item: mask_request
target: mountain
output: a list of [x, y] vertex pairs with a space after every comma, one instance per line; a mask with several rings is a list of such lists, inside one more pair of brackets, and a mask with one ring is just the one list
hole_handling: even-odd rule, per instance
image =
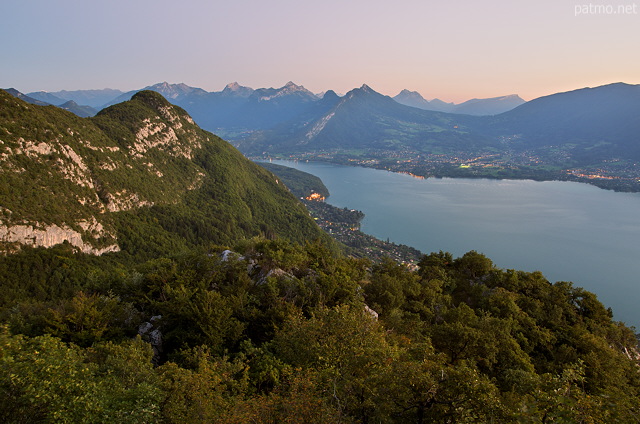
[[150, 90], [155, 91], [163, 95], [166, 99], [170, 100], [183, 98], [188, 96], [197, 95], [202, 95], [208, 93], [202, 89], [189, 86], [183, 83], [175, 84], [171, 84], [164, 82], [145, 88], [145, 90]]
[[411, 91], [404, 89], [397, 95], [392, 98], [399, 103], [404, 105], [418, 108], [426, 110], [430, 110], [430, 102], [422, 97], [419, 93], [415, 91]]
[[44, 106], [48, 105], [48, 103], [34, 98], [26, 95], [17, 90], [13, 88], [8, 88], [10, 89], [4, 89], [4, 91], [15, 97], [20, 99], [28, 103], [37, 105]]
[[27, 96], [36, 99], [45, 103], [57, 106], [67, 102], [68, 100], [57, 96], [51, 93], [44, 91], [39, 91], [37, 92], [27, 93]]
[[306, 89], [302, 86], [297, 85], [291, 81], [290, 81], [280, 88], [263, 88], [255, 90], [251, 95], [254, 96], [260, 101], [268, 101], [279, 98], [285, 98], [289, 96], [294, 96], [307, 101], [314, 101], [316, 98], [315, 94]]
[[306, 108], [318, 101], [318, 99], [312, 92], [290, 81], [285, 86], [278, 88], [264, 88], [255, 90], [246, 100], [246, 103], [242, 104], [235, 115], [220, 123], [221, 125], [234, 126], [246, 128], [253, 130], [270, 128], [282, 122], [285, 122], [304, 112]]
[[122, 250], [133, 256], [173, 251], [210, 243], [222, 244], [259, 235], [279, 236], [300, 242], [324, 236], [300, 203], [272, 174], [246, 159], [227, 142], [199, 128], [184, 110], [171, 104], [159, 94], [151, 91], [138, 92], [130, 101], [104, 109], [93, 118], [80, 118], [60, 108], [33, 106], [0, 90], [0, 137], [3, 143], [0, 174], [0, 246], [3, 251], [14, 251], [24, 245], [51, 246], [65, 241], [87, 253], [99, 254]]
[[80, 117], [88, 117], [95, 116], [98, 112], [97, 110], [89, 106], [84, 106], [78, 105], [74, 100], [70, 100], [57, 106], [61, 108], [69, 111], [75, 114]]
[[481, 116], [488, 115], [497, 115], [511, 110], [525, 103], [525, 101], [517, 95], [509, 95], [485, 99], [472, 99], [457, 105], [450, 112], [455, 113]]
[[280, 88], [268, 88], [254, 89], [242, 86], [235, 82], [228, 84], [221, 92], [197, 93], [191, 93], [187, 96], [171, 99], [171, 101], [187, 109], [199, 125], [208, 130], [227, 136], [235, 138], [240, 134], [245, 134], [253, 131], [267, 129], [289, 120], [302, 113], [309, 107], [319, 100], [315, 95], [303, 87], [291, 82]]
[[[305, 88], [290, 81], [282, 87], [254, 89], [232, 82], [218, 92], [210, 92], [183, 84], [159, 83], [146, 88], [161, 93], [174, 104], [184, 108], [202, 128], [225, 136], [249, 154], [298, 152], [322, 149], [372, 149], [393, 152], [405, 149], [416, 154], [433, 154], [476, 151], [502, 153], [514, 151], [522, 153], [533, 149], [547, 159], [555, 155], [554, 163], [567, 167], [630, 155], [634, 158], [640, 155], [635, 145], [637, 124], [635, 98], [638, 87], [620, 83], [548, 96], [526, 103], [517, 95], [472, 100], [456, 105], [435, 99], [427, 102], [419, 93], [404, 90], [393, 99], [379, 94], [365, 86], [351, 91], [341, 98], [329, 89], [321, 99]], [[563, 163], [560, 154], [551, 152], [553, 145], [563, 146], [569, 160]], [[137, 91], [121, 94], [117, 101], [125, 101]]]
[[179, 106], [183, 103], [184, 99], [194, 96], [203, 95], [207, 93], [205, 90], [189, 86], [183, 83], [175, 84], [169, 84], [167, 81], [155, 84], [138, 90], [134, 90], [121, 94], [101, 106], [106, 107], [126, 101], [131, 99], [133, 95], [140, 91], [147, 90], [158, 92], [169, 101]]
[[392, 98], [401, 104], [426, 110], [460, 114], [466, 114], [479, 116], [499, 114], [510, 110], [526, 102], [517, 95], [512, 95], [483, 99], [472, 99], [457, 105], [452, 103], [447, 103], [437, 99], [429, 101], [425, 99], [416, 91], [411, 91], [404, 89], [397, 95]]
[[334, 149], [342, 150], [361, 149], [396, 151], [406, 149], [422, 152], [431, 152], [435, 145], [437, 150], [453, 151], [457, 149], [469, 149], [483, 143], [489, 146], [493, 143], [482, 136], [470, 134], [468, 126], [475, 118], [463, 116], [427, 111], [399, 104], [390, 97], [378, 93], [365, 84], [340, 98], [332, 92], [328, 92], [323, 99], [307, 109], [292, 120], [281, 124], [269, 130], [256, 133], [236, 142], [240, 149], [247, 154], [258, 154], [265, 151], [285, 153]]
[[[593, 167], [613, 160], [627, 162], [640, 160], [640, 86], [618, 83], [594, 88], [586, 88], [539, 98], [525, 103], [517, 95], [486, 99], [475, 99], [456, 106], [456, 110], [466, 114], [434, 112], [403, 105], [391, 98], [377, 93], [366, 85], [351, 91], [341, 98], [330, 94], [322, 100], [301, 108], [297, 116], [264, 130], [258, 129], [247, 135], [235, 139], [234, 143], [248, 155], [261, 155], [266, 152], [283, 154], [324, 151], [352, 151], [349, 157], [358, 156], [358, 151], [391, 157], [403, 151], [403, 155], [474, 153], [525, 156], [531, 160], [564, 168], [588, 166]], [[400, 99], [420, 101], [421, 96], [405, 91]], [[471, 116], [475, 114], [495, 113], [519, 103], [523, 103], [507, 112], [485, 116]]]
[[41, 106], [45, 106], [54, 105], [62, 109], [68, 110], [80, 117], [87, 117], [94, 116], [97, 112], [97, 110], [89, 106], [82, 106], [71, 100], [67, 101], [43, 91], [32, 93], [35, 96], [25, 95], [14, 89], [7, 89], [6, 92], [29, 103]]
[[308, 107], [319, 100], [315, 95], [305, 88], [290, 81], [281, 88], [261, 88], [256, 90], [233, 83], [227, 85], [223, 91], [210, 93], [197, 101], [192, 102], [189, 106], [193, 109], [194, 117], [203, 127], [213, 130], [221, 130], [225, 132], [237, 130], [242, 131], [253, 131], [259, 129], [266, 129], [286, 121], [303, 112]]
[[429, 110], [443, 112], [451, 113], [455, 108], [455, 104], [450, 102], [445, 102], [437, 98], [430, 101], [429, 100], [429, 105], [430, 109], [426, 109]]
[[49, 93], [50, 94], [67, 101], [72, 100], [81, 105], [86, 105], [98, 109], [103, 108], [101, 107], [122, 94], [124, 93], [121, 90], [105, 88], [106, 89], [80, 90], [69, 91], [65, 90]]
[[[146, 87], [144, 89], [158, 92], [174, 104], [186, 109], [197, 123], [204, 129], [226, 136], [232, 136], [248, 133], [252, 131], [266, 129], [291, 119], [303, 111], [310, 105], [319, 100], [315, 95], [305, 88], [290, 81], [281, 88], [263, 88], [255, 90], [249, 87], [242, 86], [235, 82], [228, 84], [221, 92], [208, 92], [199, 88], [190, 87], [184, 84], [170, 84], [165, 82]], [[121, 95], [107, 105], [113, 104], [128, 100], [138, 89]]]
[[241, 86], [237, 82], [233, 82], [228, 84], [221, 92], [221, 96], [231, 97], [248, 98], [253, 94], [255, 90], [249, 87]]
[[488, 117], [477, 130], [484, 131], [488, 135], [508, 138], [512, 148], [526, 149], [559, 146], [570, 154], [572, 160], [578, 163], [598, 162], [604, 159], [622, 158], [634, 160], [640, 159], [640, 85], [630, 85], [621, 82], [593, 88], [585, 88], [563, 93], [559, 93], [532, 100], [508, 112], [492, 117]]

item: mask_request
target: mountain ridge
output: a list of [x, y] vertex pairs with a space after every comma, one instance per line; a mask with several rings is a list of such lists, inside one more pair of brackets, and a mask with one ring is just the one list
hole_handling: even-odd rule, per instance
[[[625, 101], [625, 91], [633, 90], [633, 85], [621, 83], [598, 87], [574, 90], [524, 102], [516, 95], [501, 96], [488, 99], [472, 99], [455, 106], [458, 113], [401, 109], [377, 96], [368, 97], [371, 105], [350, 103], [351, 119], [344, 115], [345, 98], [367, 92], [367, 84], [339, 99], [330, 89], [321, 99], [301, 86], [290, 81], [280, 88], [254, 89], [230, 82], [221, 92], [210, 92], [181, 84], [160, 83], [150, 87], [165, 91], [173, 103], [186, 109], [199, 125], [232, 141], [247, 154], [286, 153], [284, 149], [289, 147], [292, 151], [354, 148], [406, 152], [413, 155], [461, 152], [471, 152], [483, 155], [499, 154], [511, 157], [524, 154], [532, 164], [542, 159], [555, 167], [598, 166], [603, 160], [632, 159], [640, 155], [633, 142], [636, 129], [633, 100]], [[446, 103], [434, 99], [430, 103], [437, 109], [449, 109]], [[402, 90], [417, 101], [425, 100], [419, 93]], [[583, 92], [582, 100], [557, 106]], [[607, 86], [611, 92], [617, 86], [618, 91], [607, 96], [602, 94]], [[510, 110], [500, 113], [506, 103]], [[567, 154], [554, 153], [558, 148]], [[544, 114], [545, 107], [554, 112]], [[332, 111], [341, 101], [343, 105]], [[365, 136], [371, 141], [365, 144]]]
[[[614, 83], [599, 87], [579, 89], [535, 99], [498, 115], [480, 116], [429, 111], [399, 104], [391, 98], [365, 88], [351, 90], [332, 107], [314, 115], [309, 110], [295, 119], [263, 131], [257, 131], [232, 141], [247, 155], [290, 154], [327, 155], [341, 163], [353, 160], [369, 163], [378, 159], [395, 163], [393, 158], [400, 155], [408, 160], [421, 160], [424, 166], [413, 165], [404, 172], [418, 171], [420, 175], [427, 176], [435, 167], [450, 174], [466, 159], [480, 159], [479, 165], [486, 168], [484, 175], [491, 176], [491, 167], [501, 175], [515, 177], [519, 175], [530, 177], [539, 171], [536, 178], [566, 178], [573, 175], [585, 181], [626, 191], [638, 189], [633, 177], [640, 178], [640, 171], [634, 163], [640, 159], [640, 85]], [[496, 99], [520, 101], [514, 95]], [[455, 175], [475, 175], [473, 171], [455, 173]]]
[[637, 134], [640, 134], [640, 85], [613, 83], [602, 86], [585, 88], [544, 96], [526, 103], [506, 113], [491, 118], [487, 121], [491, 134], [512, 134], [518, 137], [517, 143], [533, 147], [556, 144], [578, 144], [575, 148], [577, 154], [586, 159], [596, 154], [608, 155], [607, 160], [619, 155], [633, 159], [640, 159], [640, 145]]
[[293, 120], [274, 127], [269, 130], [254, 133], [248, 137], [234, 142], [244, 152], [249, 155], [264, 152], [276, 152], [280, 153], [342, 149], [346, 150], [353, 149], [390, 150], [407, 148], [416, 149], [425, 149], [436, 141], [447, 142], [450, 149], [467, 147], [485, 138], [479, 136], [475, 138], [468, 135], [465, 125], [468, 120], [465, 116], [426, 111], [398, 103], [390, 97], [377, 92], [364, 83], [360, 88], [353, 89], [340, 98], [331, 96], [332, 101], [323, 108], [308, 109]]
[[[157, 92], [145, 91], [135, 94], [130, 101], [104, 109], [93, 118], [81, 118], [59, 108], [30, 105], [0, 90], [1, 107], [4, 114], [0, 119], [0, 136], [2, 140], [0, 202], [2, 213], [0, 220], [0, 245], [3, 251], [14, 251], [22, 246], [50, 246], [66, 241], [87, 253], [100, 254], [124, 250], [134, 255], [149, 251], [159, 251], [210, 242], [227, 243], [233, 240], [261, 235], [277, 235], [296, 241], [323, 236], [302, 205], [271, 174], [249, 161], [225, 141], [199, 128], [184, 110], [171, 104]], [[144, 243], [150, 236], [156, 243]]]
[[49, 93], [63, 99], [67, 100], [72, 100], [81, 105], [86, 105], [97, 109], [100, 108], [107, 103], [123, 93], [121, 90], [115, 89], [105, 88], [103, 89], [75, 90], [62, 90]]
[[426, 100], [420, 93], [404, 89], [397, 95], [392, 98], [399, 103], [425, 110], [435, 111], [458, 114], [465, 114], [478, 116], [495, 115], [506, 112], [526, 102], [516, 94], [480, 99], [476, 98], [468, 100], [459, 104], [449, 103], [444, 102], [438, 99], [434, 99], [430, 101]]

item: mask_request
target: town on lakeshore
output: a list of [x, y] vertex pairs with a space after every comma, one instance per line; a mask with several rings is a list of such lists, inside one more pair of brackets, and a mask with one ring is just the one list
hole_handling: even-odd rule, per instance
[[276, 159], [300, 161], [321, 161], [344, 165], [360, 166], [407, 174], [417, 178], [441, 177], [464, 178], [522, 179], [545, 181], [552, 180], [588, 183], [606, 189], [627, 192], [640, 192], [640, 163], [621, 159], [611, 159], [595, 165], [571, 168], [561, 165], [568, 155], [561, 149], [549, 149], [542, 152], [514, 152], [509, 154], [487, 153], [426, 154], [411, 150], [391, 151], [367, 151], [366, 153], [340, 150], [332, 150], [282, 155], [270, 154], [257, 159]]

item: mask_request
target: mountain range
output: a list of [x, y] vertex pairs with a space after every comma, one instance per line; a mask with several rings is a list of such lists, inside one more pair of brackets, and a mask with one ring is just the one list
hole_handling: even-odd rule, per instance
[[481, 144], [491, 144], [491, 140], [470, 133], [468, 125], [475, 118], [466, 116], [426, 111], [400, 104], [389, 97], [378, 93], [365, 84], [361, 87], [350, 91], [345, 96], [340, 98], [332, 92], [326, 92], [322, 100], [307, 108], [294, 119], [280, 124], [267, 131], [256, 131], [249, 136], [236, 142], [242, 151], [249, 154], [258, 154], [264, 151], [277, 153], [351, 149], [384, 150], [399, 150], [421, 146], [420, 150], [431, 150], [435, 145], [437, 150], [443, 149], [450, 152], [477, 147]]
[[[128, 100], [138, 91], [149, 90], [158, 92], [171, 102], [186, 109], [203, 128], [216, 131], [221, 134], [233, 136], [251, 131], [267, 129], [291, 119], [312, 103], [322, 99], [326, 92], [317, 95], [291, 81], [279, 88], [253, 88], [242, 86], [235, 82], [228, 84], [221, 92], [208, 92], [200, 88], [192, 87], [183, 83], [171, 84], [165, 82], [126, 92], [112, 89], [46, 92], [42, 91], [26, 93], [32, 99], [57, 106], [73, 101], [79, 106], [69, 105], [65, 108], [83, 117], [92, 116], [100, 109]], [[476, 115], [487, 115], [503, 112], [520, 104], [525, 101], [514, 95], [490, 99], [473, 99], [458, 105], [444, 102], [438, 99], [427, 101], [419, 93], [404, 90], [393, 99], [402, 104], [427, 110]]]
[[395, 151], [410, 150], [417, 154], [434, 154], [458, 152], [493, 152], [543, 150], [547, 152], [558, 148], [564, 152], [557, 157], [567, 158], [567, 165], [591, 164], [618, 158], [633, 160], [640, 159], [640, 86], [616, 83], [599, 87], [581, 89], [540, 98], [523, 104], [509, 111], [494, 116], [475, 116], [429, 111], [402, 105], [366, 86], [353, 90], [343, 97], [327, 96], [313, 109], [306, 109], [295, 119], [275, 126], [267, 131], [255, 131], [249, 136], [235, 141], [239, 148], [247, 154], [301, 152], [362, 149]]
[[71, 100], [81, 105], [86, 105], [98, 110], [103, 108], [114, 99], [124, 93], [119, 90], [105, 88], [107, 89], [89, 90], [77, 90], [69, 91], [65, 90], [54, 92], [46, 92], [42, 91], [29, 93], [27, 95], [54, 105], [58, 105]]
[[[516, 95], [472, 100], [456, 105], [436, 100], [427, 101], [419, 93], [404, 90], [393, 98], [378, 93], [365, 84], [341, 97], [331, 90], [319, 97], [300, 85], [290, 82], [282, 87], [254, 89], [234, 82], [218, 92], [210, 92], [183, 84], [171, 84], [164, 82], [144, 88], [160, 93], [172, 103], [184, 108], [201, 127], [229, 139], [246, 154], [312, 152], [326, 150], [358, 150], [411, 151], [417, 154], [437, 154], [463, 152], [503, 153], [507, 151], [529, 152], [566, 161], [565, 166], [591, 165], [621, 157], [630, 160], [640, 159], [638, 143], [638, 86], [621, 83], [554, 94], [526, 102]], [[139, 91], [123, 92], [94, 90], [90, 92], [29, 93], [24, 100], [56, 103], [82, 116], [89, 116], [92, 111], [77, 105], [62, 102], [71, 95], [85, 99], [121, 93], [107, 104], [124, 102]]]
[[[246, 133], [251, 131], [267, 129], [273, 126], [291, 119], [303, 112], [305, 108], [319, 100], [313, 93], [303, 87], [290, 82], [280, 88], [266, 88], [254, 89], [242, 86], [236, 82], [228, 84], [221, 92], [211, 92], [181, 84], [169, 84], [165, 82], [146, 87], [144, 89], [158, 92], [173, 103], [186, 109], [202, 127], [225, 136]], [[135, 90], [123, 94], [111, 101], [107, 105], [115, 104], [128, 99], [139, 90]]]
[[98, 254], [122, 251], [134, 256], [181, 250], [206, 243], [225, 243], [255, 236], [279, 236], [300, 242], [325, 236], [294, 196], [271, 174], [247, 159], [227, 142], [199, 128], [184, 110], [171, 104], [158, 93], [147, 91], [136, 93], [131, 100], [105, 109], [92, 118], [82, 118], [56, 107], [30, 104], [0, 89], [0, 130], [2, 167], [0, 175], [0, 251], [14, 251], [25, 245], [49, 247], [66, 241], [84, 252]]
[[29, 103], [43, 106], [52, 105], [69, 111], [80, 117], [90, 117], [97, 114], [98, 110], [88, 105], [80, 105], [75, 101], [61, 98], [52, 93], [42, 91], [30, 93], [25, 95], [14, 89], [8, 89], [7, 92]]
[[631, 163], [640, 159], [640, 86], [621, 83], [616, 83], [593, 88], [586, 88], [539, 98], [497, 115], [476, 116], [429, 111], [399, 104], [390, 97], [379, 94], [366, 85], [341, 97], [327, 95], [314, 109], [306, 108], [295, 119], [276, 125], [267, 131], [256, 131], [233, 142], [246, 154], [319, 152], [329, 150], [355, 153], [362, 150], [392, 152], [411, 151], [413, 155], [462, 153], [469, 154], [524, 154], [534, 157], [544, 157], [547, 162], [564, 167], [595, 165], [614, 160]]
[[6, 92], [17, 98], [21, 99], [27, 103], [43, 106], [49, 105], [49, 103], [42, 101], [30, 96], [24, 94], [13, 88], [9, 88], [4, 90]]
[[392, 98], [397, 102], [406, 105], [426, 110], [460, 114], [464, 114], [480, 116], [489, 115], [495, 115], [509, 111], [526, 102], [517, 95], [510, 95], [485, 99], [472, 99], [459, 104], [448, 103], [436, 98], [430, 101], [426, 100], [421, 94], [415, 91], [410, 91], [405, 89]]

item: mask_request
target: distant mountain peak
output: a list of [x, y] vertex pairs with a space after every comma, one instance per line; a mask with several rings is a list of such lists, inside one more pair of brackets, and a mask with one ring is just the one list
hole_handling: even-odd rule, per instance
[[360, 88], [360, 90], [367, 92], [374, 92], [374, 91], [371, 87], [366, 84], [363, 84]]
[[21, 92], [14, 88], [3, 89], [5, 91], [13, 96], [22, 100], [28, 103], [39, 105], [42, 106], [50, 104], [48, 103], [31, 97]]
[[80, 105], [73, 100], [70, 100], [58, 106], [59, 107], [66, 110], [71, 112], [81, 117], [87, 117], [96, 115], [97, 110], [89, 106]]
[[18, 97], [24, 94], [14, 88], [7, 88], [3, 90], [15, 97]]
[[435, 98], [428, 102], [432, 103], [430, 104], [447, 105], [452, 107], [456, 105], [452, 102], [446, 102], [438, 98]]
[[510, 94], [512, 95], [501, 96], [490, 98], [481, 99], [475, 98], [462, 103], [455, 106], [455, 113], [474, 115], [482, 116], [483, 115], [495, 115], [509, 111], [526, 102], [516, 94]]
[[158, 83], [150, 87], [157, 91], [174, 91], [176, 87], [177, 88], [183, 88], [178, 86], [180, 85], [174, 84], [170, 84], [166, 81], [163, 82], [159, 83]]
[[322, 99], [326, 99], [337, 98], [339, 97], [335, 91], [333, 90], [328, 90], [322, 95]]
[[509, 94], [511, 95], [500, 96], [489, 98], [474, 98], [467, 101], [468, 102], [461, 103], [461, 105], [465, 103], [471, 102], [488, 101], [496, 101], [511, 100], [520, 101], [524, 102], [525, 101], [516, 94]]
[[156, 91], [162, 94], [165, 98], [175, 99], [179, 97], [196, 91], [200, 91], [204, 92], [204, 90], [197, 88], [192, 87], [187, 85], [183, 83], [172, 84], [165, 81], [163, 82], [146, 87], [145, 90], [151, 90]]
[[250, 96], [254, 91], [252, 88], [240, 85], [239, 83], [234, 81], [234, 82], [227, 84], [223, 90], [221, 94], [241, 97], [245, 98]]
[[25, 94], [27, 96], [40, 101], [57, 106], [62, 104], [66, 102], [66, 100], [46, 91], [42, 90], [35, 92]]
[[291, 95], [296, 94], [309, 97], [311, 99], [316, 99], [316, 97], [311, 91], [307, 90], [304, 86], [298, 85], [289, 80], [283, 87], [276, 89], [263, 89], [257, 90], [260, 94], [260, 101], [268, 101], [277, 98]]
[[381, 94], [374, 90], [369, 86], [367, 84], [363, 84], [361, 87], [353, 89], [346, 94], [344, 98], [365, 97], [388, 97]]
[[411, 91], [407, 89], [403, 89], [399, 94], [393, 97], [394, 100], [399, 103], [408, 106], [420, 108], [425, 109], [429, 109], [429, 103], [419, 92], [415, 91]]
[[278, 90], [283, 91], [283, 90], [288, 93], [299, 92], [303, 92], [313, 94], [301, 85], [298, 85], [291, 81], [289, 81], [280, 89]]
[[235, 82], [230, 83], [225, 86], [225, 90], [236, 91], [240, 89], [241, 87], [237, 81], [233, 81]]

